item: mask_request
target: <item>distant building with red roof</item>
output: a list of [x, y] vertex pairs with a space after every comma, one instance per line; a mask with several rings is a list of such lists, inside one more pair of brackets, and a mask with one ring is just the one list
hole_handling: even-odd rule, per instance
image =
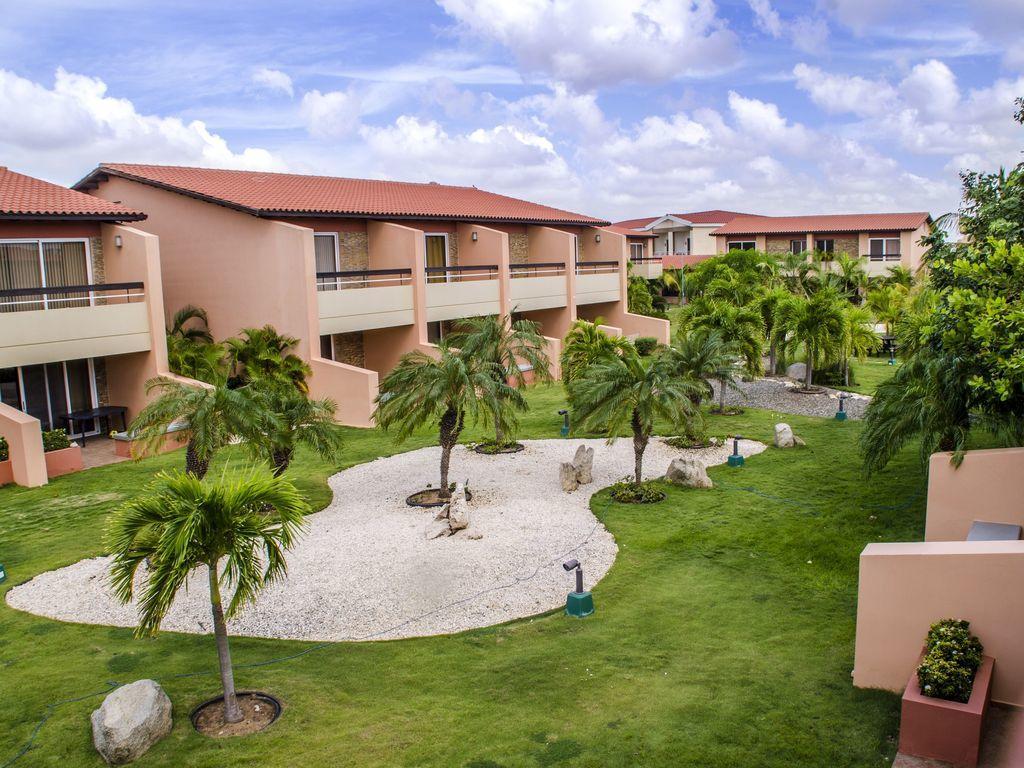
[[637, 236], [654, 234], [654, 254], [663, 257], [664, 266], [670, 268], [696, 263], [715, 254], [717, 245], [711, 233], [716, 229], [730, 222], [737, 217], [751, 215], [717, 209], [696, 212], [665, 214], [661, 216], [632, 219], [616, 222], [615, 226], [633, 230]]

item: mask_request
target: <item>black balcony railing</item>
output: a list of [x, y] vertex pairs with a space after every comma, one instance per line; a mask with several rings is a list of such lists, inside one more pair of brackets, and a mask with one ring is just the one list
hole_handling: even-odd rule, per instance
[[565, 273], [565, 262], [534, 262], [532, 263], [522, 263], [510, 264], [510, 276], [514, 278], [563, 276]]
[[395, 269], [351, 270], [320, 272], [316, 273], [318, 291], [327, 291], [343, 289], [407, 285], [411, 282], [412, 270], [408, 268], [397, 268]]
[[615, 260], [608, 260], [606, 261], [598, 261], [576, 262], [576, 275], [591, 274], [605, 274], [618, 272], [621, 264]]
[[897, 262], [901, 260], [901, 254], [899, 253], [892, 254], [891, 252], [886, 254], [867, 254], [862, 256], [862, 258], [875, 262]]
[[496, 279], [498, 275], [498, 265], [474, 265], [435, 267], [426, 267], [425, 270], [427, 283], [461, 282], [468, 280], [479, 280]]
[[13, 312], [88, 306], [98, 304], [110, 304], [125, 303], [144, 299], [144, 282], [120, 282], [116, 283], [90, 284], [46, 287], [32, 287], [0, 290], [0, 312]]
[[648, 257], [631, 257], [631, 261], [635, 263], [660, 263], [663, 261], [663, 257], [659, 255]]

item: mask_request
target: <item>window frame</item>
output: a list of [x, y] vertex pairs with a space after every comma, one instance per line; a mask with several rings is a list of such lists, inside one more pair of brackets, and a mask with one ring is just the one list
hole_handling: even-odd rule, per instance
[[[888, 262], [901, 261], [902, 253], [902, 243], [900, 237], [869, 237], [868, 242], [869, 246], [868, 250], [869, 260], [873, 262]], [[873, 254], [871, 244], [875, 242], [882, 242], [882, 253], [878, 255]], [[890, 241], [897, 243], [897, 249], [896, 253], [889, 253], [887, 245]]]
[[[316, 237], [332, 237], [334, 245], [334, 269], [330, 271], [340, 271], [340, 238], [338, 232], [314, 231], [314, 246], [316, 242]], [[317, 278], [317, 290], [338, 290], [340, 287], [338, 278]], [[316, 254], [315, 246], [314, 248], [314, 259]]]
[[[726, 241], [727, 251], [739, 250], [741, 251], [752, 250], [756, 250], [756, 240], [752, 241], [744, 240], [740, 240], [736, 241]], [[747, 245], [751, 247], [735, 247], [738, 246], [744, 246]]]
[[[87, 284], [92, 286], [94, 277], [90, 238], [65, 238], [0, 238], [0, 245], [8, 244], [31, 243], [36, 244], [40, 270], [41, 283], [40, 290], [45, 290], [49, 285], [47, 280], [43, 243], [83, 243], [86, 265]], [[95, 295], [93, 291], [88, 291], [88, 306], [95, 306]], [[41, 309], [48, 310], [50, 300], [43, 294]]]
[[[629, 242], [630, 250], [630, 259], [633, 261], [638, 261], [643, 259], [645, 254], [645, 244], [642, 242]], [[633, 251], [639, 247], [639, 258]]]
[[[807, 253], [807, 243], [806, 238], [802, 239], [794, 239], [790, 239], [789, 254], [798, 255]], [[799, 250], [793, 250], [794, 246], [799, 244], [800, 248]]]

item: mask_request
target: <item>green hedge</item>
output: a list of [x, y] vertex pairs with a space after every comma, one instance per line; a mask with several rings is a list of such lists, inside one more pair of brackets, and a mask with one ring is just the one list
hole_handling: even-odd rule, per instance
[[925, 657], [917, 670], [918, 681], [923, 694], [931, 697], [964, 703], [970, 700], [975, 674], [982, 660], [983, 647], [978, 638], [970, 633], [968, 620], [945, 619], [932, 625], [927, 636]]

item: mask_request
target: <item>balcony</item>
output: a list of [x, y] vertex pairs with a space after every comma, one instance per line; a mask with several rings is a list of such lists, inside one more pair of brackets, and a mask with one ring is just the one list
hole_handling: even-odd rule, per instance
[[663, 258], [660, 256], [652, 257], [636, 257], [631, 259], [632, 269], [632, 274], [638, 276], [651, 280], [660, 278], [663, 273]]
[[613, 302], [618, 301], [622, 298], [620, 288], [619, 261], [604, 261], [576, 262], [576, 304], [582, 304]]
[[862, 255], [861, 260], [866, 272], [870, 276], [884, 275], [888, 273], [890, 268], [901, 263], [902, 257], [901, 253], [889, 253], [885, 254], [878, 254]]
[[565, 262], [539, 262], [514, 264], [510, 265], [510, 295], [512, 307], [516, 311], [527, 311], [563, 307], [567, 307], [567, 291]]
[[413, 302], [412, 269], [397, 269], [358, 270], [317, 273], [317, 288], [319, 329], [320, 335], [326, 335], [407, 325], [414, 323]]
[[148, 351], [152, 344], [147, 304], [142, 281], [54, 287], [38, 287], [0, 290], [0, 368]]
[[465, 266], [426, 267], [426, 322], [433, 322], [500, 313], [500, 295], [497, 265], [469, 265]]

